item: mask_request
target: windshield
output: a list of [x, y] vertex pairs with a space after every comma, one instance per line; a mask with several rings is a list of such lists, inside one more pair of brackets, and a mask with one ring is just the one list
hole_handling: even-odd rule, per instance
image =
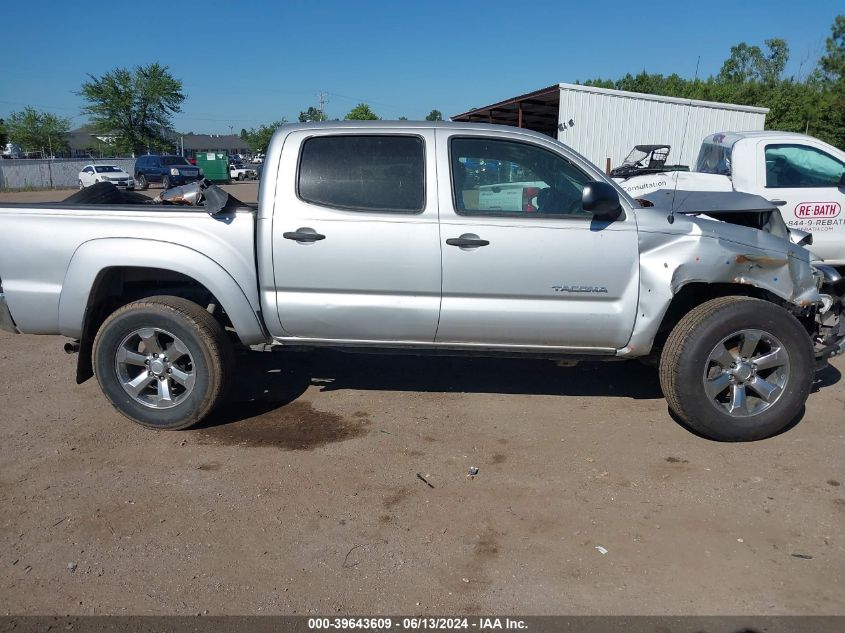
[[120, 172], [121, 170], [115, 166], [107, 165], [101, 166], [95, 166], [96, 173], [111, 173]]
[[161, 159], [162, 165], [166, 166], [183, 165], [189, 165], [188, 161], [185, 158], [176, 156], [162, 156]]
[[731, 147], [716, 144], [704, 143], [701, 147], [696, 163], [695, 170], [697, 172], [731, 176]]
[[650, 156], [650, 152], [646, 152], [636, 148], [634, 148], [625, 159], [622, 164], [624, 166], [634, 166], [645, 167], [647, 163], [646, 159]]

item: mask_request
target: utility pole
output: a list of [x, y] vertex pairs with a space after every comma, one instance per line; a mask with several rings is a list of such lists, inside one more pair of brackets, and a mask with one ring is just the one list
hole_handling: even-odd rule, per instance
[[327, 102], [325, 98], [327, 93], [321, 90], [320, 90], [318, 94], [319, 107], [319, 111], [323, 119], [325, 119], [324, 105]]

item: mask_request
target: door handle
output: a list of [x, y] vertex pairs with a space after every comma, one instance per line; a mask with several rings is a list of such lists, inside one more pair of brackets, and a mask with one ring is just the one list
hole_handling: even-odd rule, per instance
[[472, 248], [486, 246], [490, 243], [488, 240], [481, 239], [476, 236], [469, 236], [465, 235], [457, 238], [449, 238], [446, 240], [446, 244], [463, 248]]
[[325, 239], [326, 236], [318, 233], [309, 227], [303, 227], [291, 232], [287, 232], [283, 233], [283, 237], [286, 239], [294, 240], [298, 242], [316, 242]]
[[782, 206], [787, 204], [788, 203], [784, 200], [774, 199], [773, 200], [769, 200], [769, 202], [776, 206]]

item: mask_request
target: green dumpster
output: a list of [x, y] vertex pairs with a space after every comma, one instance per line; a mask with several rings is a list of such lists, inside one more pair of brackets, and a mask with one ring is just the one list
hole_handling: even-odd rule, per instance
[[196, 152], [196, 164], [204, 171], [204, 177], [213, 182], [224, 183], [229, 182], [228, 155], [227, 151], [211, 151], [207, 152]]

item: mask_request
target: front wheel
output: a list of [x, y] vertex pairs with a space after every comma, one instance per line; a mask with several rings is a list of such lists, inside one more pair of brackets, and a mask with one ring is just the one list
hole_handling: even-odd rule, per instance
[[81, 191], [84, 187], [84, 185], [81, 179], [78, 182], [78, 186]]
[[148, 189], [149, 184], [146, 178], [142, 173], [135, 177], [138, 184], [139, 189], [144, 190]]
[[97, 333], [93, 347], [94, 371], [103, 392], [115, 408], [126, 417], [146, 427], [173, 430], [188, 428], [205, 418], [222, 399], [226, 380], [232, 363], [232, 350], [222, 326], [202, 307], [183, 298], [159, 295], [123, 306], [107, 318]]
[[660, 366], [661, 385], [670, 408], [681, 421], [704, 436], [721, 441], [752, 441], [772, 436], [788, 428], [796, 421], [809, 395], [815, 370], [814, 355], [810, 337], [797, 319], [781, 307], [763, 300], [735, 296], [713, 299], [693, 309], [672, 330], [661, 355]]
[[165, 191], [166, 190], [171, 188], [170, 178], [168, 176], [164, 176], [162, 180], [162, 187]]

